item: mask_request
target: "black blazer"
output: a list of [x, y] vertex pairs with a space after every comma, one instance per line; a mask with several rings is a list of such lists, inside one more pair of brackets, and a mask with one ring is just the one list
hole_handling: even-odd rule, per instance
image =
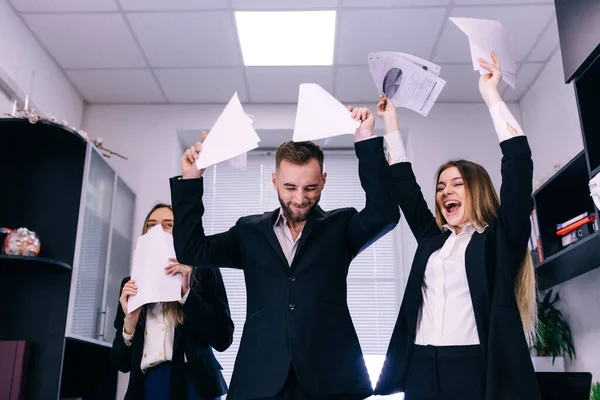
[[[537, 400], [540, 396], [514, 293], [514, 284], [521, 261], [526, 251], [530, 232], [530, 219], [533, 166], [530, 149], [526, 137], [520, 136], [502, 142], [502, 185], [500, 193], [501, 205], [498, 216], [482, 233], [474, 233], [466, 251], [465, 264], [483, 358], [486, 380], [486, 400]], [[450, 233], [440, 231], [432, 214], [429, 210], [414, 176], [410, 163], [399, 163], [391, 166], [398, 202], [418, 243], [402, 304], [389, 346], [386, 359], [374, 393], [382, 395], [404, 391], [408, 365], [416, 334], [417, 319], [422, 300], [421, 290], [426, 266], [431, 254], [442, 247]]]
[[356, 255], [394, 227], [399, 219], [399, 209], [391, 194], [390, 173], [383, 152], [382, 137], [356, 143], [355, 148], [359, 161], [359, 175], [366, 194], [366, 207], [359, 213], [353, 207], [326, 212], [317, 207], [309, 214], [290, 268], [272, 228], [279, 210], [258, 215], [240, 218], [229, 231], [206, 237], [202, 226], [203, 204], [203, 179], [183, 180], [171, 179], [171, 189], [175, 220], [174, 238], [177, 257], [184, 264], [205, 267], [230, 267], [242, 269], [245, 276], [247, 296], [247, 315], [228, 395], [230, 399], [253, 399], [275, 396], [283, 387], [292, 364], [301, 388], [312, 394], [363, 398], [372, 395], [372, 387], [346, 302], [348, 265]]
[[[186, 374], [184, 354], [187, 358], [189, 372], [199, 395], [205, 399], [212, 399], [227, 393], [227, 386], [221, 374], [221, 367], [213, 355], [212, 348], [222, 352], [232, 344], [234, 326], [232, 322], [226, 293], [220, 272], [216, 270], [208, 270], [194, 269], [195, 278], [200, 282], [193, 286], [182, 309], [185, 321], [175, 327], [171, 376], [170, 400], [186, 399]], [[144, 375], [140, 368], [143, 351], [145, 324], [145, 319], [138, 322], [130, 348], [126, 346], [123, 337], [124, 313], [119, 303], [118, 310], [114, 323], [116, 334], [111, 352], [111, 361], [120, 372], [130, 372], [129, 383], [125, 399], [130, 400], [144, 399]], [[130, 278], [126, 277], [122, 282], [121, 289]]]

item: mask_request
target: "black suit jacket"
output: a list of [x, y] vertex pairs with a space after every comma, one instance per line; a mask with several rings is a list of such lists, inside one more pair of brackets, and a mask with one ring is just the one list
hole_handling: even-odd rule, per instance
[[[226, 293], [220, 272], [216, 270], [208, 270], [194, 269], [195, 278], [199, 283], [193, 286], [182, 309], [185, 321], [175, 327], [172, 362], [170, 396], [171, 400], [186, 399], [186, 369], [184, 359], [184, 353], [188, 363], [187, 369], [200, 396], [205, 399], [212, 399], [227, 393], [227, 386], [221, 374], [221, 367], [213, 355], [212, 348], [224, 352], [232, 343], [234, 327], [232, 322]], [[111, 352], [111, 359], [116, 368], [122, 372], [130, 372], [129, 383], [125, 399], [130, 400], [144, 399], [144, 375], [140, 368], [143, 351], [145, 324], [145, 319], [141, 319], [136, 328], [130, 348], [126, 346], [123, 337], [124, 313], [119, 303], [118, 310], [114, 323], [116, 334]], [[130, 278], [128, 276], [122, 281], [121, 289]]]
[[348, 265], [356, 255], [394, 227], [399, 219], [398, 207], [391, 194], [390, 173], [383, 154], [382, 137], [356, 143], [355, 148], [359, 161], [359, 176], [366, 193], [366, 207], [358, 213], [353, 207], [326, 212], [316, 206], [309, 215], [290, 268], [272, 228], [279, 210], [259, 215], [243, 217], [227, 232], [205, 237], [202, 221], [204, 209], [202, 201], [203, 188], [202, 180], [171, 180], [172, 201], [175, 221], [174, 238], [178, 259], [185, 264], [206, 267], [230, 267], [242, 269], [245, 276], [247, 296], [247, 315], [228, 396], [232, 399], [253, 399], [275, 396], [283, 387], [291, 365], [303, 390], [317, 395], [345, 395], [351, 397], [367, 397], [372, 394], [372, 387], [346, 302]]
[[[539, 392], [514, 293], [514, 284], [521, 261], [527, 250], [527, 245], [530, 234], [530, 220], [533, 165], [529, 146], [526, 137], [520, 136], [502, 142], [502, 185], [500, 193], [501, 204], [498, 215], [481, 234], [475, 232], [466, 250], [465, 265], [483, 358], [486, 380], [486, 400], [535, 400], [540, 398]], [[386, 359], [374, 393], [381, 395], [404, 391], [408, 365], [416, 334], [417, 319], [422, 300], [422, 287], [425, 269], [431, 254], [442, 247], [450, 233], [440, 231], [432, 214], [429, 210], [414, 176], [410, 163], [399, 163], [391, 166], [398, 202], [418, 243], [402, 304], [389, 346]]]

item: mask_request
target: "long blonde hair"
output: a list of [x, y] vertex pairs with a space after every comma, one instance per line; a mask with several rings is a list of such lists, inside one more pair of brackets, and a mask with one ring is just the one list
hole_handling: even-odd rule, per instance
[[[184, 315], [181, 309], [180, 303], [176, 301], [172, 302], [166, 302], [162, 303], [162, 311], [164, 316], [169, 320], [175, 322], [175, 324], [182, 324], [184, 319]], [[142, 235], [146, 234], [149, 228], [148, 226], [148, 222], [152, 214], [157, 210], [163, 208], [168, 208], [172, 212], [173, 210], [171, 205], [164, 203], [158, 203], [154, 205], [145, 218], [142, 230]], [[141, 320], [144, 318], [147, 310], [145, 305], [141, 312], [140, 319]], [[192, 280], [194, 280], [194, 274], [192, 274]]]
[[[481, 165], [465, 160], [455, 160], [448, 162], [440, 167], [437, 172], [436, 186], [442, 172], [448, 168], [455, 167], [459, 170], [464, 182], [466, 198], [465, 209], [465, 215], [469, 216], [471, 221], [482, 228], [497, 217], [500, 204], [499, 198], [488, 173]], [[534, 267], [530, 252], [526, 250], [520, 265], [515, 284], [514, 291], [526, 339], [530, 345], [535, 340], [537, 321], [536, 284]], [[435, 210], [436, 221], [440, 229], [447, 223], [436, 200]]]

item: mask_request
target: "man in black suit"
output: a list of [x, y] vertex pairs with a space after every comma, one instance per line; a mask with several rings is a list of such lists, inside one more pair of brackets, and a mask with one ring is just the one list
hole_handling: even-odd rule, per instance
[[373, 136], [374, 119], [369, 109], [349, 107], [353, 118], [362, 122], [354, 135], [361, 183], [366, 193], [366, 207], [360, 212], [352, 208], [324, 211], [317, 205], [328, 174], [323, 172], [323, 151], [311, 142], [286, 142], [279, 147], [276, 154], [276, 170], [272, 178], [282, 208], [264, 214], [240, 218], [234, 226], [226, 232], [210, 236], [203, 234], [202, 217], [204, 212], [202, 170], [197, 170], [195, 162], [201, 149], [201, 141], [187, 150], [182, 158], [183, 177], [171, 179], [172, 202], [174, 210], [174, 241], [178, 260], [183, 264], [201, 267], [229, 267], [243, 269], [245, 276], [247, 295], [247, 316], [227, 398], [238, 400], [270, 398], [280, 396], [290, 399], [362, 399], [371, 395], [373, 391], [346, 301], [347, 290], [346, 279], [350, 263], [361, 251], [394, 228], [399, 219], [399, 211], [391, 192], [389, 171], [384, 155], [382, 138]]

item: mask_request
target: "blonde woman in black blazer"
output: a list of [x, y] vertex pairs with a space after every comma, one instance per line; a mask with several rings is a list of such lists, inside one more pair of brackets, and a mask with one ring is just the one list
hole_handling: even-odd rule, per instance
[[502, 185], [499, 199], [486, 170], [479, 165], [465, 160], [450, 161], [438, 168], [435, 215], [430, 212], [408, 161], [399, 135], [396, 111], [392, 102], [382, 97], [377, 112], [384, 120], [396, 198], [418, 243], [402, 304], [375, 393], [381, 395], [404, 391], [407, 400], [538, 400], [540, 396], [527, 342], [534, 332], [536, 322], [535, 281], [533, 266], [527, 247], [530, 231], [530, 220], [533, 164], [527, 138], [502, 100], [497, 89], [502, 76], [498, 58], [491, 52], [495, 64], [479, 61], [490, 73], [480, 77], [479, 86], [483, 98], [490, 110], [499, 139], [502, 152]]
[[[127, 315], [128, 296], [136, 294], [137, 285], [127, 277], [123, 280], [117, 315], [114, 324], [116, 333], [111, 352], [112, 363], [122, 372], [131, 372], [125, 400], [208, 400], [217, 399], [228, 391], [220, 367], [211, 350], [224, 351], [231, 345], [234, 327], [230, 315], [227, 297], [221, 275], [218, 270], [196, 269], [172, 261], [165, 272], [172, 275], [182, 273], [182, 299], [176, 302], [148, 304]], [[174, 221], [171, 205], [159, 203], [149, 212], [144, 222], [143, 234], [156, 225], [161, 225], [164, 231], [171, 233]]]

